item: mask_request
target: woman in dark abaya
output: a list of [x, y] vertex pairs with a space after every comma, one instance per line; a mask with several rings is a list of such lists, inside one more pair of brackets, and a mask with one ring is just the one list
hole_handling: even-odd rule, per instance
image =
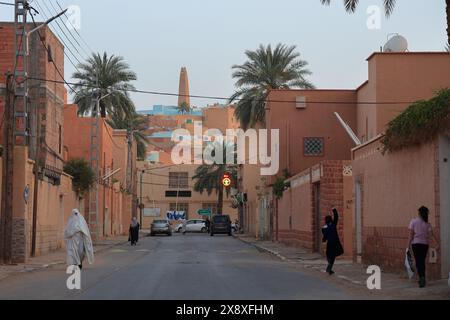
[[333, 268], [336, 257], [343, 255], [344, 251], [340, 241], [337, 229], [339, 217], [337, 209], [334, 208], [332, 209], [334, 217], [326, 216], [325, 221], [325, 225], [322, 229], [323, 238], [322, 241], [327, 243], [326, 249], [326, 253], [328, 264], [326, 272], [333, 276], [334, 273]]
[[133, 217], [130, 224], [129, 233], [129, 241], [131, 241], [131, 244], [132, 246], [137, 244], [139, 237], [139, 232], [140, 226], [138, 222], [136, 217]]

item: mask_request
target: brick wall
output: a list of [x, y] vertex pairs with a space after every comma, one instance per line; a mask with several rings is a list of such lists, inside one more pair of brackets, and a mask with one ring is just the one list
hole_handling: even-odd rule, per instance
[[[345, 223], [344, 214], [344, 188], [343, 167], [344, 161], [323, 161], [317, 166], [311, 168], [291, 179], [291, 188], [284, 192], [283, 196], [278, 202], [278, 227], [279, 241], [288, 245], [301, 247], [312, 252], [318, 249], [317, 239], [320, 239], [321, 233], [321, 227], [324, 223], [325, 217], [331, 213], [331, 208], [336, 207], [340, 213], [340, 217], [338, 229], [341, 240], [344, 244], [345, 239], [344, 234], [344, 227]], [[319, 207], [320, 217], [316, 217], [315, 187], [320, 185], [320, 196]], [[346, 226], [346, 228], [352, 228], [352, 225]], [[297, 184], [296, 181], [303, 181]], [[316, 175], [320, 172], [320, 176]], [[347, 255], [352, 253], [348, 252]]]

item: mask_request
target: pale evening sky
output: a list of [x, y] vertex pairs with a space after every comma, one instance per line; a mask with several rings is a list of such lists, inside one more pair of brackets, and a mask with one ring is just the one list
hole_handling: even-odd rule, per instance
[[[256, 49], [259, 44], [278, 44], [296, 45], [301, 57], [309, 62], [309, 68], [313, 73], [310, 79], [319, 88], [355, 88], [367, 79], [366, 58], [386, 42], [389, 33], [399, 33], [408, 39], [410, 51], [443, 51], [446, 39], [445, 0], [398, 0], [394, 14], [387, 20], [383, 14], [380, 30], [369, 30], [366, 25], [368, 17], [366, 10], [371, 5], [381, 5], [383, 0], [362, 0], [355, 15], [346, 14], [341, 0], [335, 0], [330, 7], [322, 6], [319, 0], [221, 0], [175, 0], [155, 1], [133, 0], [124, 1], [114, 0], [57, 0], [62, 6], [77, 5], [81, 10], [81, 28], [79, 32], [93, 50], [123, 56], [138, 75], [138, 80], [134, 83], [137, 89], [177, 93], [179, 72], [182, 65], [188, 68], [191, 94], [227, 97], [234, 93], [231, 65], [245, 62], [244, 50]], [[137, 109], [142, 110], [156, 104], [175, 105], [178, 98], [143, 94], [132, 94]], [[0, 21], [13, 20], [13, 8], [0, 4]], [[33, 0], [31, 4], [38, 2], [47, 16], [52, 8], [50, 1], [57, 9], [56, 0]], [[65, 69], [66, 80], [70, 81], [74, 69], [66, 58]], [[192, 99], [193, 105], [203, 106], [215, 100]], [[53, 22], [52, 27], [59, 33], [63, 34]], [[81, 56], [85, 57], [83, 50], [79, 48]], [[73, 49], [75, 55], [79, 54]]]

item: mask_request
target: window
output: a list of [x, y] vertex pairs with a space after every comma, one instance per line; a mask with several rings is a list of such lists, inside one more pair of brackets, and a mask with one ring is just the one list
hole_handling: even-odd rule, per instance
[[323, 156], [324, 152], [324, 139], [322, 138], [304, 138], [304, 155], [307, 156]]
[[188, 216], [189, 208], [189, 204], [187, 203], [170, 203], [169, 211], [184, 211], [186, 214], [186, 219]]
[[170, 198], [175, 198], [179, 197], [184, 198], [188, 198], [192, 197], [192, 192], [190, 191], [166, 191], [165, 193], [165, 197]]
[[169, 188], [179, 189], [182, 188], [187, 188], [189, 187], [188, 182], [188, 172], [169, 172]]
[[214, 216], [217, 212], [217, 203], [203, 203], [202, 205], [202, 209], [209, 209]]
[[49, 63], [53, 61], [52, 53], [52, 49], [50, 45], [48, 45], [47, 48], [47, 58]]

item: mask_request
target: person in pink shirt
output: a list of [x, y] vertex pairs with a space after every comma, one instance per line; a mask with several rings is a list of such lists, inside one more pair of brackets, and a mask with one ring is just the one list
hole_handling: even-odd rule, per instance
[[429, 209], [423, 206], [419, 210], [419, 216], [411, 221], [409, 227], [410, 232], [409, 241], [409, 246], [412, 250], [415, 260], [416, 264], [416, 268], [419, 276], [419, 285], [421, 288], [425, 287], [426, 281], [426, 258], [428, 253], [429, 247], [429, 241], [432, 237], [437, 245], [438, 243], [433, 233], [431, 225], [428, 221]]

